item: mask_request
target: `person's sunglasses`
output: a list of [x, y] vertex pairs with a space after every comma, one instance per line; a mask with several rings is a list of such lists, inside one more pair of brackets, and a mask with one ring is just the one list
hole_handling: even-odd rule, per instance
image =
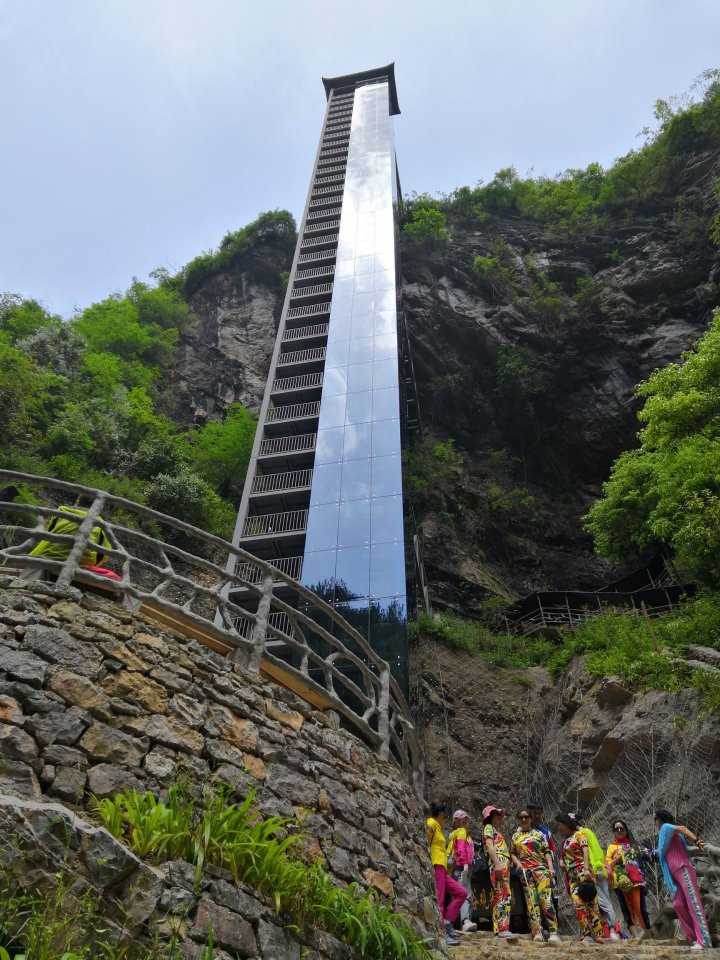
[[614, 832], [623, 832], [625, 831], [625, 827], [621, 825], [617, 825], [613, 827]]
[[530, 815], [526, 813], [522, 813], [520, 814], [519, 815], [519, 819], [522, 820], [531, 819]]

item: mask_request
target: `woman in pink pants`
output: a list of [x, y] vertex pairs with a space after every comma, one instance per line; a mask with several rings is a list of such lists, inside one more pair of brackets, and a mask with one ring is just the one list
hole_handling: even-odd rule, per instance
[[[430, 817], [426, 820], [427, 837], [434, 871], [439, 910], [445, 929], [447, 945], [454, 946], [460, 942], [453, 926], [468, 895], [464, 887], [448, 874], [447, 867], [448, 863], [445, 838], [443, 832], [446, 821], [446, 814], [442, 804], [432, 803], [430, 807]], [[445, 902], [448, 894], [451, 899], [446, 909]]]
[[699, 950], [712, 947], [708, 926], [698, 886], [695, 868], [688, 856], [686, 839], [703, 850], [705, 843], [685, 826], [674, 824], [672, 815], [667, 810], [657, 810], [656, 815], [656, 824], [659, 830], [658, 845], [658, 858], [660, 862], [666, 887], [671, 896], [674, 909], [693, 950]]

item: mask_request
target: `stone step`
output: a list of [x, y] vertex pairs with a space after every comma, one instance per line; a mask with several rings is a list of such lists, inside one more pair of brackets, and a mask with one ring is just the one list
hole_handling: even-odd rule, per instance
[[702, 670], [713, 676], [720, 675], [720, 667], [717, 667], [710, 664], [705, 660], [697, 659], [686, 659], [676, 658], [671, 661], [673, 665], [685, 667], [695, 670]]
[[703, 661], [717, 668], [720, 668], [720, 650], [699, 645], [690, 645], [688, 649], [689, 655], [697, 660]]
[[[563, 937], [560, 944], [535, 943], [527, 935], [518, 937], [514, 942], [500, 941], [485, 931], [461, 937], [461, 945], [448, 948], [448, 957], [457, 960], [526, 960], [543, 955], [548, 960], [571, 960], [585, 955], [596, 946], [583, 944], [575, 937]], [[677, 960], [690, 955], [689, 946], [670, 940], [626, 940], [619, 942], [608, 942], [602, 948], [605, 954], [610, 950], [613, 960]], [[702, 954], [709, 959], [720, 957], [720, 948]]]

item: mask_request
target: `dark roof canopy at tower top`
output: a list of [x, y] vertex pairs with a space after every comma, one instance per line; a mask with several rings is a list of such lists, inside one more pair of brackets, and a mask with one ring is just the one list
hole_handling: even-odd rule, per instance
[[400, 113], [397, 94], [394, 71], [394, 62], [386, 66], [332, 78], [322, 78], [328, 99], [333, 90], [338, 91], [347, 88], [355, 88], [356, 85], [383, 78], [387, 78], [389, 86], [390, 115], [396, 115]]

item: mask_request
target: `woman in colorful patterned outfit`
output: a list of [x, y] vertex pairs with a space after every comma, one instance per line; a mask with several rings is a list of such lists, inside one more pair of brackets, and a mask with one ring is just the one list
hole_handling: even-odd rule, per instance
[[559, 831], [564, 839], [561, 848], [561, 867], [564, 874], [566, 886], [575, 908], [582, 942], [589, 943], [605, 943], [596, 892], [589, 901], [583, 898], [588, 895], [586, 884], [591, 881], [590, 891], [594, 890], [594, 878], [590, 865], [588, 840], [573, 818], [561, 813], [556, 819]]
[[510, 862], [510, 854], [506, 841], [499, 828], [504, 818], [504, 810], [488, 804], [483, 810], [483, 840], [486, 849], [493, 892], [492, 913], [495, 936], [503, 939], [516, 940], [515, 935], [510, 932], [511, 893], [509, 868]]
[[641, 935], [641, 931], [649, 926], [646, 920], [647, 912], [643, 907], [646, 883], [641, 863], [642, 859], [649, 860], [652, 855], [648, 849], [637, 843], [625, 821], [615, 817], [611, 822], [615, 841], [609, 845], [606, 852], [606, 863], [609, 881], [614, 888], [620, 902], [625, 904], [626, 910], [622, 912], [629, 918], [628, 925], [631, 934]]
[[544, 942], [541, 924], [544, 916], [550, 935], [549, 942], [557, 943], [560, 939], [557, 933], [557, 921], [552, 901], [552, 891], [555, 878], [555, 871], [551, 852], [546, 838], [542, 832], [532, 827], [530, 814], [526, 809], [518, 813], [519, 826], [512, 836], [511, 857], [520, 872], [532, 936], [535, 941]]
[[[460, 942], [454, 930], [454, 923], [460, 914], [460, 910], [467, 897], [467, 891], [448, 874], [446, 844], [443, 829], [446, 819], [445, 809], [441, 803], [431, 803], [430, 808], [430, 816], [426, 821], [426, 831], [431, 860], [434, 871], [438, 904], [446, 935], [446, 944], [452, 947]], [[446, 894], [451, 897], [449, 905], [445, 908]]]
[[448, 862], [452, 861], [452, 875], [467, 892], [467, 898], [460, 909], [461, 933], [468, 934], [477, 931], [477, 924], [472, 922], [470, 914], [472, 910], [473, 898], [471, 883], [471, 873], [474, 856], [474, 845], [469, 826], [469, 814], [463, 810], [457, 810], [453, 815], [453, 830], [449, 837], [447, 848]]
[[667, 810], [658, 810], [655, 815], [659, 832], [657, 853], [662, 870], [665, 884], [672, 899], [672, 904], [693, 951], [712, 947], [711, 940], [697, 881], [697, 874], [687, 852], [687, 840], [704, 850], [705, 842], [684, 826], [675, 824], [672, 816]]

